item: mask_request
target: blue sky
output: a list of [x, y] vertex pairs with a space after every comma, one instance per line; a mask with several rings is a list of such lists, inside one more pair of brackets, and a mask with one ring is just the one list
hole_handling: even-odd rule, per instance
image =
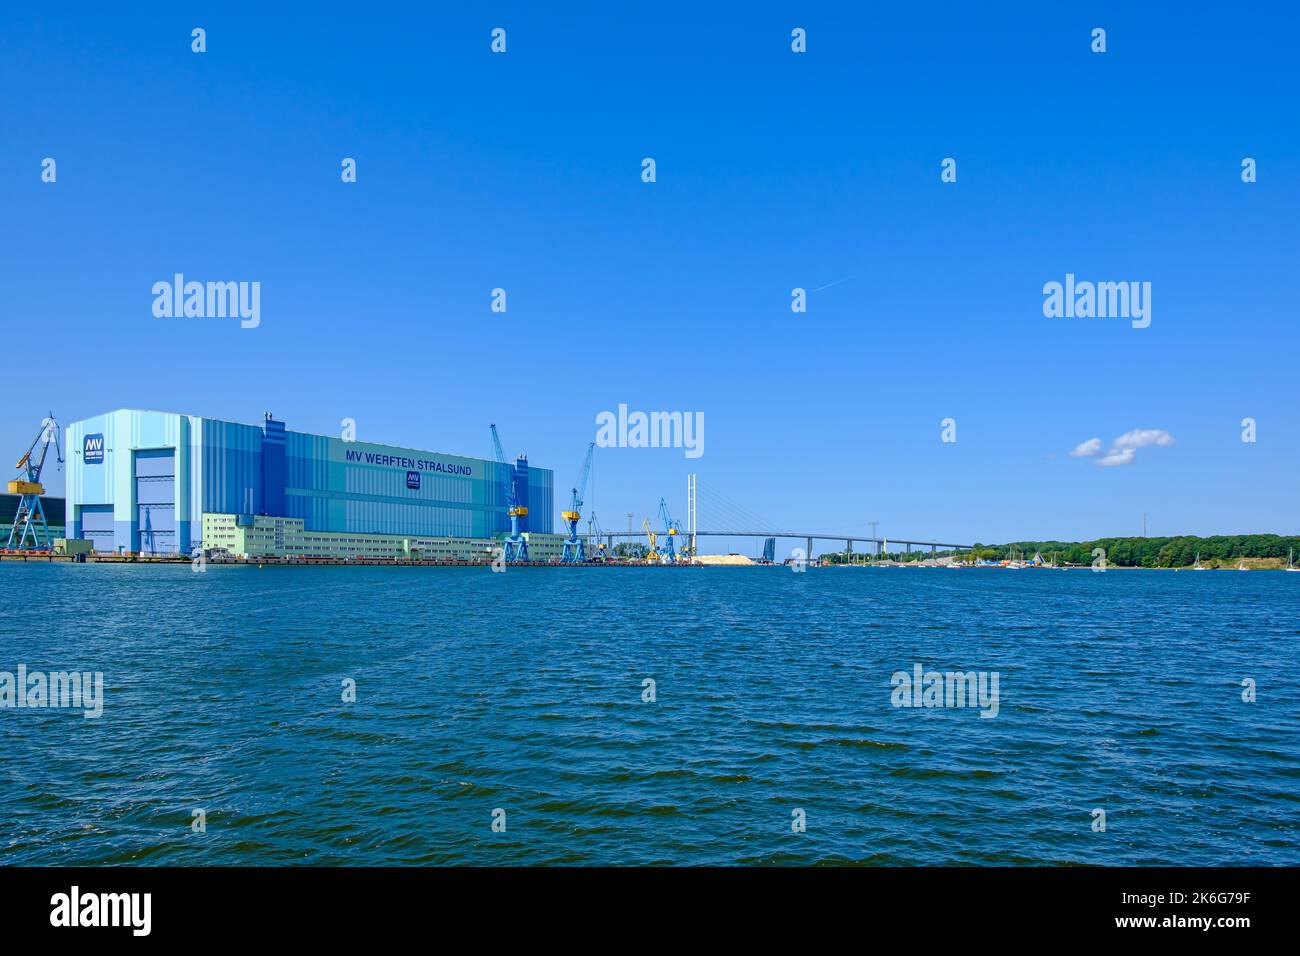
[[[1140, 533], [1144, 511], [1151, 534], [1295, 531], [1300, 429], [1294, 398], [1299, 154], [1294, 16], [1255, 6], [1247, 13], [1125, 5], [927, 5], [912, 12], [825, 4], [748, 5], [726, 15], [681, 5], [540, 12], [526, 5], [405, 12], [349, 8], [347, 15], [271, 16], [164, 5], [113, 16], [7, 9], [0, 16], [0, 263], [10, 385], [0, 417], [0, 450], [22, 451], [49, 406], [65, 422], [116, 407], [155, 408], [253, 422], [270, 409], [293, 429], [338, 435], [343, 417], [357, 419], [359, 439], [487, 456], [489, 423], [567, 489], [603, 409], [703, 412], [706, 454], [692, 462], [680, 450], [599, 449], [589, 503], [609, 528], [654, 512], [662, 495], [683, 519], [687, 471], [778, 526], [864, 534], [871, 519], [889, 536], [980, 542]], [[262, 325], [246, 330], [230, 319], [155, 319], [150, 287], [179, 271], [191, 279], [260, 281]], [[1065, 277], [1152, 283], [1152, 326], [1138, 330], [1122, 319], [1044, 318], [1042, 285]], [[1094, 436], [1106, 446], [1131, 429], [1165, 429], [1175, 443], [1143, 448], [1118, 468], [1067, 453]], [[792, 288], [822, 288], [801, 315], [789, 309]], [[507, 54], [490, 54], [489, 32], [507, 29]], [[808, 53], [790, 52], [791, 28], [807, 29]], [[1090, 53], [1091, 28], [1107, 29], [1107, 53]], [[507, 289], [508, 313], [489, 311], [492, 288]], [[357, 159], [358, 182], [340, 182], [341, 158]], [[958, 182], [940, 183], [942, 158], [957, 159]], [[1240, 162], [1255, 157], [1259, 182], [1242, 184]], [[1258, 442], [1241, 442], [1242, 418], [1258, 420]], [[207, 53], [190, 52], [194, 26], [207, 29]], [[57, 159], [57, 183], [40, 182], [45, 156]], [[957, 442], [939, 441], [943, 418], [957, 420]], [[658, 182], [640, 181], [645, 156], [656, 159]]]

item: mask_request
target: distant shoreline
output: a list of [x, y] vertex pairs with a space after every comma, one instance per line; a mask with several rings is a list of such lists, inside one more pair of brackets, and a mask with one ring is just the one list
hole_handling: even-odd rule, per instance
[[[1205, 569], [1238, 569], [1239, 565], [1258, 570], [1284, 568], [1292, 557], [1300, 561], [1300, 537], [1271, 534], [1152, 537], [1114, 537], [1083, 541], [1013, 541], [1002, 544], [975, 544], [967, 550], [915, 551], [910, 553], [888, 552], [879, 558], [909, 564], [932, 559], [952, 559], [996, 564], [1009, 561], [1032, 562], [1036, 558], [1047, 564], [1087, 567], [1104, 557], [1107, 568], [1134, 567], [1153, 569], [1192, 569], [1198, 562]], [[826, 564], [857, 563], [878, 557], [861, 554], [828, 553], [817, 556]]]
[[[850, 568], [905, 568], [917, 566], [917, 562], [903, 563], [894, 562], [860, 563], [827, 562], [824, 566]], [[1194, 565], [1172, 567], [1108, 564], [1104, 570], [1130, 570], [1174, 572], [1195, 570]], [[1285, 561], [1266, 559], [1245, 562], [1245, 571], [1284, 571], [1286, 567]], [[1053, 566], [1045, 564], [1040, 566], [1026, 565], [1022, 570], [1064, 570], [1091, 571], [1091, 565], [1061, 565]], [[964, 569], [987, 570], [1007, 570], [1006, 565], [997, 563], [973, 565], [957, 563], [957, 567]], [[1227, 571], [1241, 571], [1237, 564], [1225, 563], [1214, 566], [1202, 561], [1202, 570]], [[947, 569], [948, 565], [921, 565], [930, 568], [937, 567]]]

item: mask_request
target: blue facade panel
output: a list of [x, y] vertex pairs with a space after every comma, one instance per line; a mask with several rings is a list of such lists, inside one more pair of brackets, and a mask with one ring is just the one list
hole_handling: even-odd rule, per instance
[[528, 473], [529, 531], [541, 533], [553, 533], [553, 472], [544, 469], [530, 468]]
[[82, 508], [79, 528], [72, 532], [73, 536], [89, 540], [96, 551], [107, 553], [115, 550], [114, 533], [113, 505], [90, 505]]
[[263, 427], [262, 467], [263, 489], [262, 487], [263, 507], [267, 514], [283, 516], [285, 512], [286, 433], [284, 424], [268, 417]]
[[202, 421], [202, 454], [203, 460], [202, 513], [262, 513], [262, 432], [258, 427], [208, 419]]

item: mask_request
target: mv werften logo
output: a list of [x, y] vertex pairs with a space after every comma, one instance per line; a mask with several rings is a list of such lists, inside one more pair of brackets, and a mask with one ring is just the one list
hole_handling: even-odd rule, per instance
[[159, 318], [241, 318], [240, 326], [246, 330], [260, 326], [260, 281], [197, 282], [185, 280], [183, 274], [175, 274], [171, 282], [165, 281], [155, 282], [151, 289], [154, 296], [153, 315]]
[[104, 438], [102, 433], [86, 435], [83, 440], [83, 460], [85, 464], [102, 464], [104, 460]]

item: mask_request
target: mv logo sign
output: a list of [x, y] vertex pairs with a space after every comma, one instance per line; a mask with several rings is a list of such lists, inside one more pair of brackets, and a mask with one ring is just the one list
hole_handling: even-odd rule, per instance
[[420, 472], [416, 471], [406, 471], [406, 485], [409, 490], [419, 490], [421, 486], [421, 479]]
[[102, 464], [104, 459], [104, 439], [102, 434], [89, 434], [84, 437], [83, 446], [83, 460], [85, 464]]

